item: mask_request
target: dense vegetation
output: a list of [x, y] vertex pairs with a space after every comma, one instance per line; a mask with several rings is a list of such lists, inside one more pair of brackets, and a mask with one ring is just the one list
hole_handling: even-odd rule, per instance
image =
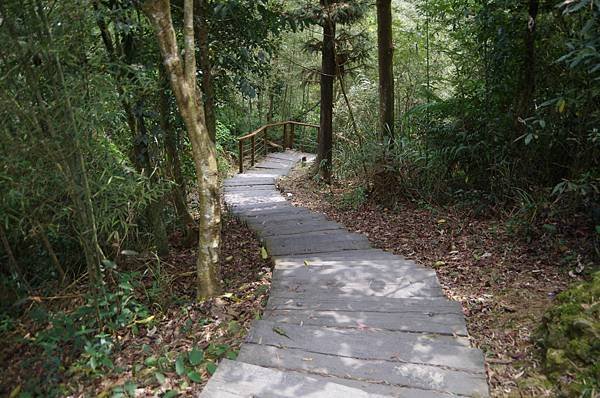
[[[235, 169], [238, 137], [272, 121], [295, 120], [320, 124], [320, 139], [299, 128], [297, 142], [319, 154], [314, 178], [327, 182], [351, 181], [346, 197], [353, 206], [369, 201], [392, 209], [407, 201], [421, 205], [456, 205], [471, 209], [475, 215], [498, 216], [511, 227], [516, 239], [535, 240], [543, 236], [574, 231], [580, 245], [572, 258], [586, 265], [578, 279], [594, 269], [600, 254], [600, 3], [596, 0], [464, 0], [327, 1], [235, 0], [78, 0], [74, 1], [0, 0], [0, 241], [1, 282], [0, 332], [28, 348], [23, 370], [32, 362], [45, 370], [17, 385], [1, 385], [1, 393], [59, 396], [70, 392], [67, 380], [78, 372], [98, 378], [119, 367], [112, 361], [121, 337], [152, 326], [175, 303], [195, 301], [194, 293], [183, 296], [169, 290], [165, 263], [177, 262], [178, 253], [197, 247], [197, 297], [217, 296], [229, 285], [218, 279], [219, 258], [220, 212], [216, 180]], [[576, 361], [585, 381], [597, 375], [597, 365], [588, 360], [597, 354], [598, 310], [588, 310], [594, 343], [585, 343], [585, 358], [566, 342], [579, 318], [566, 294], [544, 322], [553, 342], [545, 343], [545, 356], [551, 361]], [[176, 365], [193, 381], [198, 378], [193, 367], [205, 362], [191, 354]], [[227, 348], [211, 346], [210, 360], [234, 354]], [[172, 43], [157, 34], [168, 21], [174, 33]], [[159, 20], [153, 6], [170, 9], [171, 20]], [[386, 3], [391, 6], [390, 26], [386, 30]], [[597, 295], [583, 303], [597, 308]], [[584, 387], [563, 392], [584, 395]], [[175, 57], [181, 70], [167, 62]], [[131, 393], [121, 385], [121, 397]], [[550, 363], [550, 372], [563, 372]]]

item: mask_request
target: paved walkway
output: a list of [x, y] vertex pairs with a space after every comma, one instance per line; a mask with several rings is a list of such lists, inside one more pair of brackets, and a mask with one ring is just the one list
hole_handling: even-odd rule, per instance
[[276, 180], [302, 160], [311, 160], [312, 155], [289, 151], [270, 155], [245, 174], [239, 174], [225, 182], [225, 200], [231, 211], [259, 235], [275, 264], [271, 293], [263, 319], [254, 322], [236, 361], [224, 360], [199, 397], [254, 397], [258, 398], [307, 397], [315, 398], [394, 397], [423, 398], [464, 396], [488, 397], [482, 351], [470, 347], [463, 315], [459, 304], [448, 300], [443, 294], [434, 271], [398, 256], [373, 248], [363, 235], [349, 232], [342, 225], [328, 220], [321, 214], [291, 205], [276, 189]]

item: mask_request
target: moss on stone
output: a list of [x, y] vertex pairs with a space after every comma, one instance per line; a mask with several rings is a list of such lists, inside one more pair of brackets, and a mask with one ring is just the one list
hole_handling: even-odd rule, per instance
[[547, 311], [543, 318], [542, 324], [536, 334], [537, 342], [542, 350], [543, 360], [548, 378], [556, 384], [562, 396], [587, 397], [593, 397], [600, 392], [600, 272], [596, 272], [590, 282], [580, 283], [558, 295], [554, 306]]

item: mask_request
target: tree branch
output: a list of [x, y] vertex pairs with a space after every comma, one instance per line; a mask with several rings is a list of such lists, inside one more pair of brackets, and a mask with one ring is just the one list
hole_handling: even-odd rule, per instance
[[195, 89], [196, 85], [196, 64], [195, 49], [194, 26], [194, 0], [184, 0], [184, 39], [185, 59], [184, 63], [185, 73], [185, 78], [191, 89]]

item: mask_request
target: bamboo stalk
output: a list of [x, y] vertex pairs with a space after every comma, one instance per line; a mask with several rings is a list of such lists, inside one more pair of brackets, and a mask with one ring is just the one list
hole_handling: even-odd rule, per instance
[[44, 229], [40, 223], [37, 223], [38, 228], [38, 232], [44, 246], [50, 258], [53, 265], [58, 273], [60, 277], [60, 283], [63, 284], [66, 279], [66, 274], [62, 266], [59, 261], [57, 256], [52, 246]]

